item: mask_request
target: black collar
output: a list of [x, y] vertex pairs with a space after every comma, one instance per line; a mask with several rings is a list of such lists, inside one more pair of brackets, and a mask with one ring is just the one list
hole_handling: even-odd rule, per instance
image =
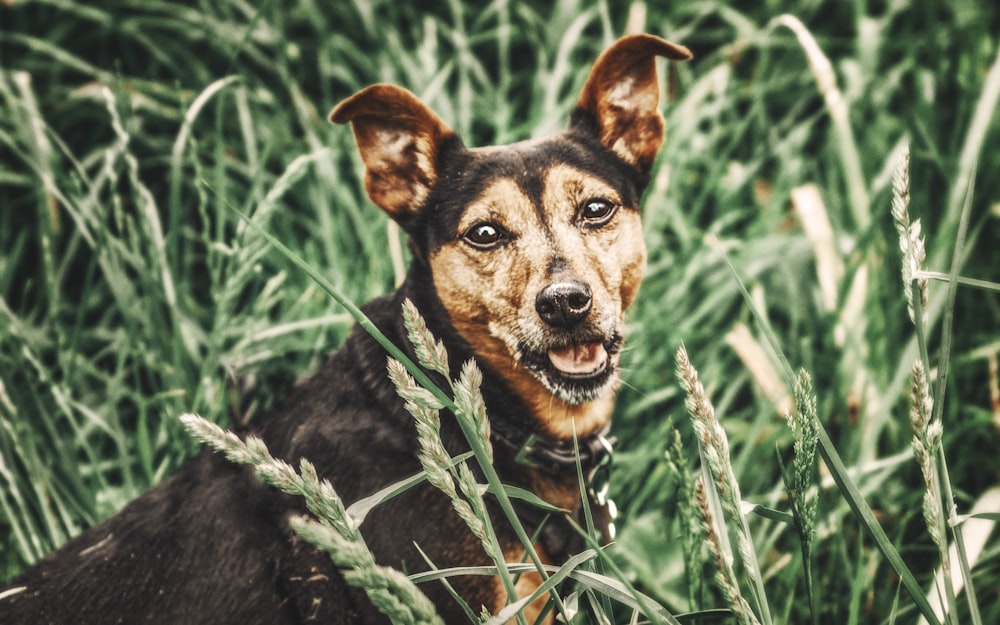
[[505, 447], [514, 455], [516, 462], [542, 471], [551, 475], [560, 476], [575, 473], [577, 469], [577, 454], [575, 448], [579, 448], [579, 461], [585, 479], [589, 482], [596, 471], [611, 454], [615, 440], [607, 437], [610, 424], [593, 434], [577, 439], [575, 447], [572, 439], [556, 439], [538, 434], [525, 432], [507, 423], [501, 422], [491, 422], [491, 437], [493, 444]]
[[[574, 441], [556, 439], [526, 432], [507, 422], [492, 422], [491, 427], [491, 439], [494, 445], [505, 448], [516, 463], [535, 468], [552, 476], [561, 477], [576, 474], [578, 459], [586, 485], [587, 494], [581, 506], [552, 517], [551, 513], [526, 502], [514, 501], [514, 507], [521, 522], [540, 532], [539, 537], [547, 553], [559, 563], [586, 547], [582, 539], [571, 527], [570, 520], [582, 525], [581, 507], [589, 505], [606, 543], [614, 539], [613, 521], [617, 513], [607, 496], [612, 451], [615, 440], [607, 437], [610, 426], [606, 426], [597, 432]], [[578, 456], [575, 447], [580, 451]]]

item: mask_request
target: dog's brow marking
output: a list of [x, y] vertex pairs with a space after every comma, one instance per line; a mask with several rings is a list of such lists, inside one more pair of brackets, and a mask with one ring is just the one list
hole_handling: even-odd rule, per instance
[[458, 232], [462, 233], [477, 223], [484, 221], [495, 221], [513, 234], [518, 235], [538, 225], [532, 224], [532, 202], [515, 179], [510, 177], [502, 177], [490, 183], [475, 199], [471, 201], [458, 221]]
[[560, 164], [552, 167], [545, 173], [542, 202], [550, 219], [563, 217], [568, 214], [571, 220], [575, 216], [577, 208], [585, 200], [597, 198], [607, 200], [617, 205], [621, 205], [623, 200], [620, 192], [603, 180], [594, 175], [569, 165]]

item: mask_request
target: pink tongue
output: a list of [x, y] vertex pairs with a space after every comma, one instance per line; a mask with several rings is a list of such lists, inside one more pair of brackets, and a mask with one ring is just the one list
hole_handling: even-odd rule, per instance
[[579, 345], [572, 345], [564, 348], [549, 350], [548, 355], [553, 366], [562, 372], [570, 374], [587, 374], [596, 372], [604, 367], [608, 355], [601, 342], [593, 342]]

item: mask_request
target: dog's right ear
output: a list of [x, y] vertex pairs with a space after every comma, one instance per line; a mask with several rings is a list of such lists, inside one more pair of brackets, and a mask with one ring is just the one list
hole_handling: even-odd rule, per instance
[[351, 123], [358, 148], [366, 167], [365, 187], [371, 200], [405, 228], [423, 204], [438, 178], [437, 166], [438, 152], [442, 142], [455, 135], [433, 112], [408, 90], [392, 85], [378, 84], [366, 88], [338, 104], [331, 113], [329, 119], [336, 124]]

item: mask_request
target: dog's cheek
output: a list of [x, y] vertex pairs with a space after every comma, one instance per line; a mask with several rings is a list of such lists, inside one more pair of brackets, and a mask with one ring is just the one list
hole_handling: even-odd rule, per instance
[[637, 254], [633, 254], [630, 264], [625, 267], [623, 273], [623, 277], [620, 291], [623, 310], [627, 309], [631, 304], [637, 293], [645, 272], [646, 264], [646, 254], [645, 247], [642, 247]]
[[[483, 272], [467, 262], [466, 255], [458, 248], [458, 244], [450, 244], [440, 248], [431, 255], [430, 263], [437, 294], [453, 323], [458, 326], [468, 323], [485, 323], [489, 313], [481, 299], [476, 297], [471, 285], [482, 284]], [[486, 279], [492, 278], [487, 274]]]
[[504, 349], [496, 340], [491, 329], [496, 328], [498, 323], [505, 328], [517, 324], [512, 317], [524, 291], [513, 285], [522, 280], [516, 267], [512, 267], [503, 254], [465, 249], [461, 243], [453, 243], [442, 247], [431, 255], [431, 265], [436, 291], [454, 327], [479, 355], [486, 357], [494, 356], [509, 359]]
[[640, 222], [637, 215], [630, 215], [627, 221], [619, 231], [617, 244], [615, 248], [618, 253], [616, 266], [620, 268], [619, 295], [623, 311], [630, 306], [636, 295], [645, 272], [647, 255]]

